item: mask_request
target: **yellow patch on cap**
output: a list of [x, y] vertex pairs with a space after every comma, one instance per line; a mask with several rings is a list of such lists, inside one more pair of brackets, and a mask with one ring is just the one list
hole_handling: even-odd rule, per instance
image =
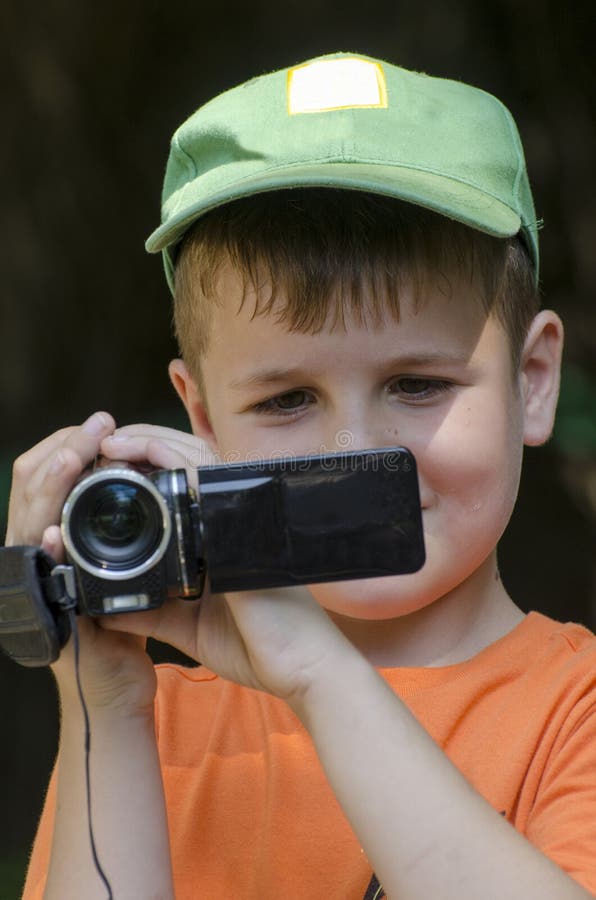
[[362, 58], [351, 57], [317, 61], [288, 70], [287, 82], [288, 110], [290, 115], [321, 112], [352, 108], [380, 108], [387, 107], [387, 95], [385, 77], [380, 64]]

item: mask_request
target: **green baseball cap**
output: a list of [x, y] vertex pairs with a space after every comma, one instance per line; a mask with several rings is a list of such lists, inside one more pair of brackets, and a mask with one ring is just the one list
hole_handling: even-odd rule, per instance
[[162, 252], [169, 287], [173, 290], [176, 246], [198, 217], [235, 199], [273, 190], [313, 186], [373, 192], [422, 206], [496, 237], [509, 237], [521, 232], [538, 271], [538, 227], [521, 142], [513, 117], [504, 105], [493, 96], [467, 84], [410, 71], [373, 58], [351, 53], [333, 53], [253, 79], [216, 97], [192, 114], [173, 135], [163, 188], [161, 224], [146, 241], [148, 252]]

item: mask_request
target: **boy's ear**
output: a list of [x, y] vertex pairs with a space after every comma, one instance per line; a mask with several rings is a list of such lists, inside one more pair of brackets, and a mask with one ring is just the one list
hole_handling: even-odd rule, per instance
[[544, 443], [550, 436], [553, 428], [560, 383], [560, 371], [564, 332], [561, 320], [553, 311], [543, 310], [537, 314], [531, 324], [525, 341], [520, 364], [520, 384], [524, 409], [524, 444], [531, 446], [536, 446]]
[[210, 421], [206, 404], [202, 397], [194, 379], [189, 372], [183, 360], [175, 359], [170, 362], [168, 369], [170, 379], [186, 410], [191, 424], [193, 434], [206, 442], [213, 453], [218, 454], [217, 442]]

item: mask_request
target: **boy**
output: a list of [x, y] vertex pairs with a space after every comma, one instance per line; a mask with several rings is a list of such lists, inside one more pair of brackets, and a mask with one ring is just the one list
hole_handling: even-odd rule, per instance
[[[106, 412], [47, 438], [16, 462], [7, 543], [40, 543], [57, 559], [63, 553], [57, 520], [72, 482], [95, 455], [167, 466], [221, 460], [405, 444], [417, 458], [428, 561], [414, 575], [202, 598], [198, 603], [168, 603], [155, 612], [80, 620], [82, 678], [90, 714], [92, 811], [99, 857], [117, 898], [365, 898], [586, 898], [596, 891], [596, 642], [586, 629], [520, 613], [499, 579], [495, 549], [515, 502], [524, 444], [542, 444], [550, 435], [557, 395], [563, 329], [555, 313], [537, 308], [537, 226], [516, 128], [496, 99], [467, 86], [411, 73], [365, 57], [339, 53], [252, 81], [215, 99], [188, 120], [174, 137], [164, 188], [163, 221], [147, 246], [163, 252], [183, 358], [170, 364], [170, 377], [189, 414], [194, 437], [148, 426], [118, 428]], [[81, 718], [69, 646], [54, 667], [62, 705], [61, 747], [28, 876], [25, 898], [96, 898], [106, 893], [93, 865], [87, 832]], [[146, 634], [169, 642], [203, 663], [200, 668], [153, 667], [143, 649]]]

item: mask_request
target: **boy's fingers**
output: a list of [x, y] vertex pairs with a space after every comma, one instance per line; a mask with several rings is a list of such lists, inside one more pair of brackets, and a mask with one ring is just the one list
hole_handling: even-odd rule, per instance
[[98, 453], [101, 440], [116, 427], [114, 421], [108, 413], [94, 413], [80, 426], [71, 430], [57, 449], [44, 460], [27, 480], [24, 489], [24, 499], [33, 505], [40, 496], [52, 497], [59, 493], [63, 494], [58, 502], [63, 501], [74, 480], [86, 466], [90, 464]]
[[47, 553], [58, 563], [62, 563], [65, 557], [60, 528], [56, 525], [52, 525], [45, 529], [42, 537], [41, 544], [42, 549]]
[[181, 444], [192, 446], [198, 444], [205, 443], [201, 439], [189, 432], [179, 430], [163, 426], [155, 426], [143, 423], [123, 426], [116, 429], [115, 435], [130, 438], [159, 439], [169, 443]]
[[188, 469], [195, 469], [201, 465], [214, 465], [218, 460], [205, 442], [190, 435], [188, 437], [171, 429], [152, 429], [138, 432], [125, 427], [104, 440], [101, 445], [101, 451], [107, 457], [114, 460], [118, 459], [130, 462], [138, 462], [149, 461], [154, 465], [166, 468], [184, 467]]
[[104, 456], [114, 461], [138, 462], [153, 461], [149, 459], [150, 446], [154, 444], [160, 444], [169, 449], [171, 457], [175, 459], [176, 466], [182, 465], [186, 456], [184, 444], [175, 445], [171, 442], [167, 444], [153, 437], [123, 435], [119, 433], [108, 437], [101, 443], [101, 451]]
[[[124, 446], [128, 440], [134, 440], [133, 446], [140, 446], [154, 440], [158, 440], [179, 450], [183, 455], [194, 456], [198, 454], [207, 458], [216, 458], [205, 441], [190, 433], [163, 426], [153, 426], [146, 424], [136, 424], [121, 427], [116, 430], [113, 438], [115, 447], [120, 440]], [[107, 446], [111, 445], [108, 440]]]
[[60, 448], [70, 433], [75, 430], [75, 426], [70, 426], [52, 434], [21, 455], [14, 461], [12, 487], [13, 491], [23, 491], [32, 475]]
[[113, 419], [108, 413], [95, 413], [81, 426], [62, 430], [39, 444], [17, 461], [14, 470], [14, 478], [6, 540], [6, 544], [39, 544], [46, 527], [59, 521], [63, 503], [78, 475], [97, 453], [101, 439], [116, 427]]
[[189, 447], [182, 445], [175, 447], [160, 440], [139, 438], [127, 438], [126, 442], [121, 442], [106, 440], [102, 445], [102, 452], [114, 461], [137, 463], [150, 463], [153, 467], [163, 469], [185, 469], [190, 484], [196, 489], [197, 485], [195, 455], [189, 452]]
[[147, 459], [153, 465], [160, 468], [185, 468], [189, 467], [188, 454], [159, 440], [152, 440], [147, 443]]
[[117, 435], [125, 435], [131, 437], [157, 438], [165, 440], [169, 439], [174, 442], [182, 442], [186, 441], [192, 443], [198, 440], [191, 433], [164, 426], [160, 426], [143, 423], [137, 423], [119, 427], [116, 432]]
[[46, 467], [26, 486], [21, 504], [13, 523], [9, 523], [9, 533], [6, 538], [12, 543], [39, 544], [45, 529], [50, 525], [59, 522], [63, 503], [81, 467], [79, 458], [67, 450], [62, 449], [50, 457], [50, 465]]
[[75, 451], [79, 456], [85, 465], [91, 462], [98, 452], [102, 440], [114, 431], [116, 426], [113, 418], [109, 413], [101, 411], [94, 413], [79, 427], [67, 437], [63, 445]]
[[174, 447], [159, 440], [147, 440], [143, 445], [128, 447], [126, 458], [120, 454], [115, 458], [132, 462], [149, 462], [154, 468], [167, 469], [185, 469], [190, 482], [196, 489], [196, 470], [189, 461], [188, 449], [183, 447]]
[[15, 502], [15, 514], [9, 521], [7, 533], [7, 544], [40, 544], [43, 533], [48, 526], [59, 522], [64, 501], [84, 466], [79, 456], [69, 448], [62, 448], [51, 456], [47, 464], [26, 486], [19, 503]]
[[[173, 429], [160, 426], [153, 426], [145, 424], [123, 426], [117, 429], [112, 437], [114, 446], [121, 443], [123, 447], [129, 445], [137, 447], [145, 445], [152, 440], [159, 440], [169, 445], [183, 449], [190, 450], [202, 441], [191, 434]], [[107, 441], [108, 447], [112, 441]]]

